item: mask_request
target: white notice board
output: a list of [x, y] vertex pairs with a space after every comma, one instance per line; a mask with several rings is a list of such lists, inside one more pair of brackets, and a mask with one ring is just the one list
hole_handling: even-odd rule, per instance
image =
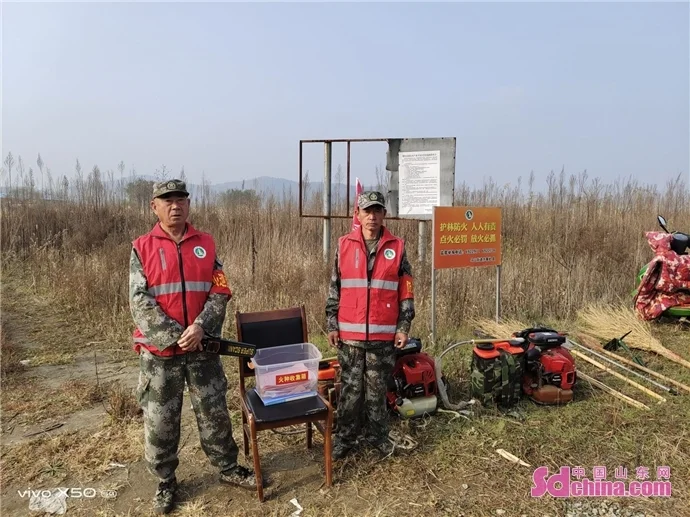
[[432, 151], [406, 152], [399, 152], [399, 216], [420, 215], [432, 215], [433, 206], [439, 206], [441, 197], [440, 186], [440, 150]]

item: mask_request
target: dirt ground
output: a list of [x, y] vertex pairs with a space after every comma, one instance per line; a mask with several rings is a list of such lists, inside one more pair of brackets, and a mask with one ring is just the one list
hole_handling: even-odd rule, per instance
[[[185, 395], [178, 475], [182, 491], [175, 515], [319, 516], [388, 515], [532, 516], [591, 515], [690, 515], [690, 443], [687, 423], [690, 419], [690, 394], [672, 398], [664, 405], [655, 405], [642, 394], [627, 393], [651, 406], [650, 412], [632, 408], [584, 383], [579, 383], [574, 403], [564, 408], [539, 407], [526, 400], [519, 405], [519, 419], [488, 410], [479, 411], [468, 420], [446, 413], [415, 421], [393, 421], [393, 428], [412, 436], [418, 443], [417, 449], [382, 460], [369, 451], [358, 451], [352, 458], [334, 463], [334, 487], [324, 487], [322, 440], [316, 432], [314, 448], [308, 451], [303, 434], [283, 435], [265, 431], [259, 438], [262, 467], [269, 481], [265, 503], [259, 503], [256, 493], [218, 485], [216, 474], [201, 449], [189, 398]], [[42, 515], [30, 510], [30, 497], [24, 491], [63, 488], [95, 489], [96, 497], [68, 497], [66, 515], [122, 516], [149, 515], [156, 481], [146, 471], [142, 456], [143, 422], [130, 403], [138, 372], [136, 358], [126, 343], [108, 343], [79, 330], [78, 316], [52, 304], [50, 299], [24, 296], [19, 306], [15, 286], [4, 284], [3, 288], [2, 471], [2, 516]], [[670, 465], [673, 494], [670, 498], [558, 499], [554, 497], [531, 498], [532, 473], [537, 466], [546, 465], [553, 471], [562, 465], [607, 466], [611, 470], [620, 463], [634, 472], [636, 465], [649, 465], [653, 478], [657, 465]], [[236, 361], [227, 358], [226, 371], [233, 387], [228, 394], [236, 441], [242, 443], [237, 397]], [[660, 330], [664, 344], [690, 358], [690, 333], [673, 326]], [[687, 383], [690, 375], [670, 363], [646, 356], [651, 366]], [[529, 467], [512, 464], [495, 452], [501, 447], [529, 463]], [[240, 462], [251, 466], [251, 459], [240, 454]], [[304, 509], [298, 514], [292, 498]]]

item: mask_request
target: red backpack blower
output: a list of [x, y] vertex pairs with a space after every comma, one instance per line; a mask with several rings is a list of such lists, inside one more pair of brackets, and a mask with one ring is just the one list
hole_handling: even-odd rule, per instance
[[478, 341], [474, 348], [470, 377], [471, 395], [483, 405], [487, 406], [494, 403], [504, 408], [511, 408], [516, 404], [523, 393], [536, 403], [548, 405], [569, 403], [573, 397], [572, 389], [576, 379], [575, 361], [569, 351], [562, 346], [566, 341], [565, 336], [552, 329], [541, 327], [525, 329], [514, 334], [510, 340]]
[[434, 358], [422, 351], [422, 342], [416, 338], [410, 338], [404, 348], [396, 350], [396, 362], [389, 383], [386, 397], [390, 408], [405, 419], [418, 417], [424, 414], [433, 414], [437, 408], [437, 385]]
[[565, 404], [571, 401], [573, 397], [573, 387], [577, 378], [575, 362], [569, 351], [562, 346], [566, 341], [566, 337], [555, 330], [543, 327], [524, 329], [514, 335], [518, 337], [524, 337], [526, 347], [526, 361], [522, 387], [523, 392], [535, 402], [540, 404], [551, 405]]
[[[422, 351], [422, 342], [417, 338], [410, 338], [404, 348], [395, 350], [396, 362], [388, 383], [386, 398], [387, 404], [390, 409], [404, 419], [413, 418], [434, 413], [438, 407], [436, 374], [434, 358], [428, 354]], [[340, 366], [336, 358], [331, 358], [319, 362], [318, 379], [318, 390], [335, 408], [340, 394], [341, 385], [340, 378]], [[337, 421], [334, 421], [334, 429], [337, 429]]]

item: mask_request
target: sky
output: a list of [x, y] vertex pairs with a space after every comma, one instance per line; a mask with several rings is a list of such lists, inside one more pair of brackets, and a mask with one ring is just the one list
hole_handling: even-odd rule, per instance
[[[27, 167], [35, 168], [39, 152], [53, 176], [72, 175], [77, 158], [86, 171], [96, 165], [104, 172], [124, 161], [126, 174], [153, 175], [164, 166], [174, 177], [183, 166], [189, 180], [216, 183], [268, 176], [297, 180], [299, 139], [356, 138], [457, 137], [455, 181], [478, 187], [490, 179], [501, 185], [527, 179], [532, 171], [538, 184], [551, 172], [586, 173], [607, 183], [624, 177], [661, 185], [680, 175], [690, 181], [690, 9], [688, 3], [302, 3], [2, 3], [2, 155], [21, 155]], [[385, 168], [385, 145], [368, 143], [352, 145], [352, 175], [372, 182], [377, 167]], [[304, 168], [316, 182], [324, 176], [323, 144], [306, 144]], [[345, 166], [345, 145], [333, 145], [333, 171]]]

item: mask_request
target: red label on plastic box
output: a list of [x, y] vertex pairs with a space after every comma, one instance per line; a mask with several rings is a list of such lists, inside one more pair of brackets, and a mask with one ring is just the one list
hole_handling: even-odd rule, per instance
[[308, 371], [301, 372], [297, 372], [293, 374], [276, 376], [276, 384], [278, 385], [291, 383], [304, 381], [308, 379]]

